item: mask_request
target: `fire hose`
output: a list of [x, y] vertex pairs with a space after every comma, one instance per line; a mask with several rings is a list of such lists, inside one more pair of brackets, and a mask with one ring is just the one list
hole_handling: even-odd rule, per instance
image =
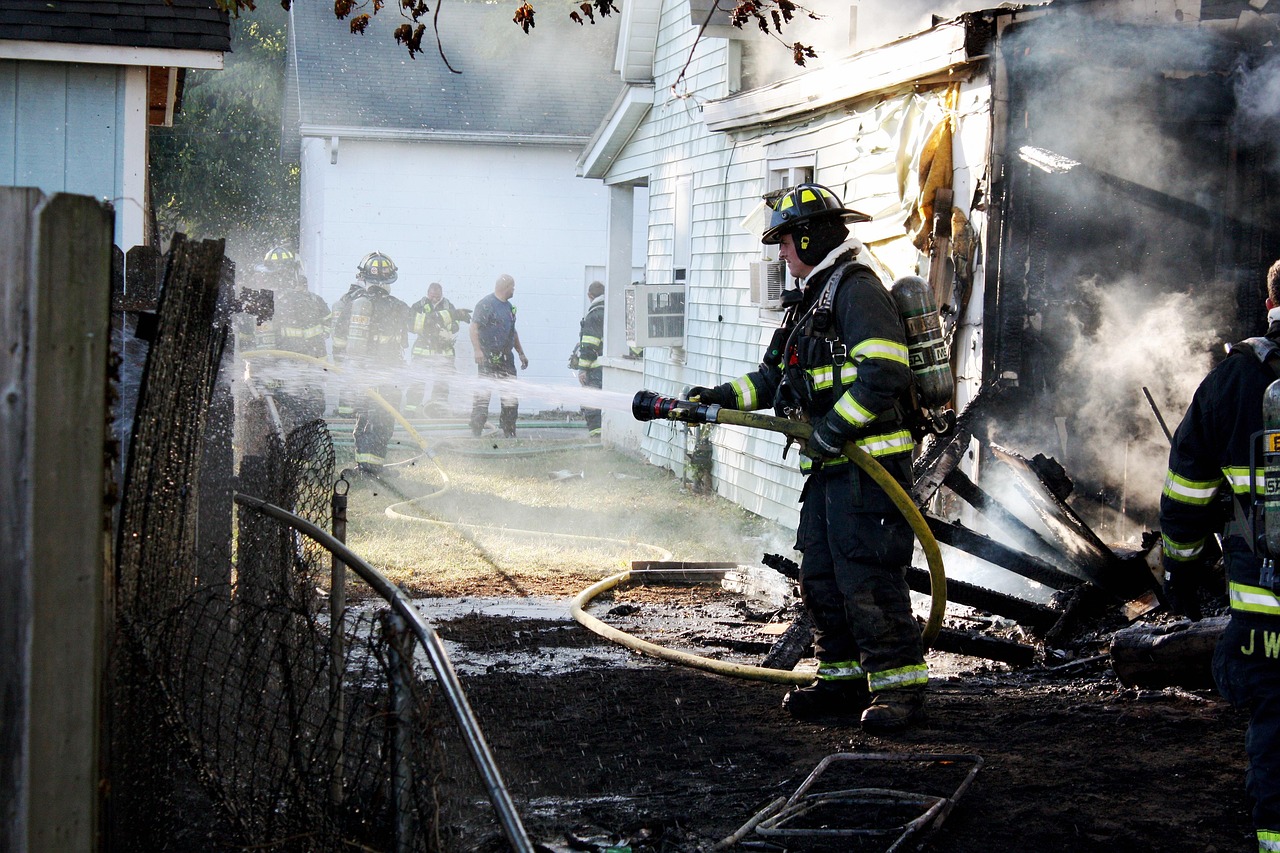
[[[843, 444], [842, 453], [882, 487], [906, 519], [919, 541], [928, 564], [931, 599], [930, 613], [921, 634], [926, 648], [932, 645], [940, 630], [946, 604], [946, 580], [939, 547], [924, 518], [908, 494], [874, 457], [850, 441]], [[718, 405], [697, 403], [659, 395], [650, 391], [639, 391], [633, 399], [632, 410], [634, 418], [641, 421], [663, 419], [693, 424], [715, 423], [735, 425], [777, 432], [799, 441], [807, 440], [812, 432], [811, 424], [758, 413], [726, 409]]]

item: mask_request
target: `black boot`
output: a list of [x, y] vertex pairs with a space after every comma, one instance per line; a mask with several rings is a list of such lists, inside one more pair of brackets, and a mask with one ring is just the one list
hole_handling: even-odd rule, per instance
[[797, 719], [810, 719], [829, 716], [856, 716], [866, 708], [870, 700], [869, 690], [865, 679], [835, 680], [817, 679], [808, 686], [795, 688], [785, 695], [781, 706]]
[[923, 714], [925, 692], [923, 688], [905, 688], [878, 692], [871, 699], [870, 703], [861, 714], [861, 725], [864, 730], [877, 733], [900, 731], [918, 720]]

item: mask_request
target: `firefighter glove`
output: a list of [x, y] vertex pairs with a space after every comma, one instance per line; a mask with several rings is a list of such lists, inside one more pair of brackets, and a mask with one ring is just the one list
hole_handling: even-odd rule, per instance
[[1164, 586], [1164, 596], [1167, 607], [1173, 614], [1186, 616], [1193, 621], [1199, 621], [1202, 616], [1199, 594], [1202, 582], [1202, 567], [1198, 564], [1181, 564], [1174, 568], [1166, 568], [1166, 578]]
[[684, 393], [684, 399], [706, 405], [719, 405], [725, 408], [732, 408], [734, 403], [732, 390], [729, 386], [724, 385], [713, 388], [695, 386], [688, 388]]
[[828, 460], [840, 456], [845, 439], [842, 432], [836, 424], [832, 422], [833, 415], [829, 414], [816, 423], [811, 434], [802, 451], [807, 456], [814, 459]]

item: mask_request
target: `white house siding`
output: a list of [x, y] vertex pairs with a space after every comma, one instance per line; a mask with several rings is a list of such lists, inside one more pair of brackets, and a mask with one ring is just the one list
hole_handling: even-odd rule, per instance
[[[0, 184], [8, 186], [34, 186], [49, 194], [67, 192], [95, 197], [112, 203], [116, 209], [115, 243], [126, 250], [143, 242], [143, 208], [145, 197], [145, 163], [138, 159], [145, 154], [146, 114], [146, 67], [131, 68], [101, 64], [75, 64], [19, 60], [0, 60]], [[127, 146], [134, 137], [140, 137], [139, 157], [126, 159]]]
[[[577, 386], [576, 378], [566, 367], [567, 357], [577, 340], [589, 267], [604, 267], [609, 200], [606, 187], [574, 176], [578, 148], [527, 145], [520, 147], [440, 142], [339, 139], [336, 163], [332, 163], [329, 139], [303, 138], [301, 249], [312, 288], [332, 305], [354, 279], [356, 264], [371, 250], [386, 252], [400, 268], [392, 293], [410, 303], [424, 296], [429, 283], [439, 281], [454, 304], [469, 308], [491, 291], [498, 275], [508, 273], [515, 278], [518, 330], [531, 366], [521, 376], [531, 382]], [[459, 337], [459, 367], [470, 365], [471, 349], [465, 330]], [[557, 402], [524, 397], [531, 404]], [[442, 225], [423, 226], [426, 216]]]
[[[942, 115], [942, 89], [872, 99], [791, 123], [735, 134], [709, 133], [691, 103], [670, 98], [672, 84], [687, 58], [693, 34], [670, 6], [665, 10], [655, 65], [656, 105], [615, 164], [615, 170], [638, 171], [638, 163], [650, 157], [649, 282], [671, 282], [675, 183], [683, 174], [692, 176], [694, 210], [684, 349], [650, 348], [645, 353], [645, 387], [663, 394], [678, 394], [685, 386], [717, 384], [754, 369], [772, 331], [750, 300], [748, 264], [764, 255], [757, 238], [742, 228], [740, 221], [758, 202], [765, 189], [770, 160], [813, 154], [817, 181], [835, 188], [849, 205], [877, 216], [876, 221], [854, 227], [854, 233], [868, 243], [891, 277], [927, 273], [927, 267], [906, 236], [903, 226], [914, 191], [919, 148]], [[760, 515], [791, 525], [797, 520], [801, 479], [793, 449], [784, 463], [780, 435], [720, 425], [713, 432], [713, 476], [718, 493]], [[956, 205], [967, 210], [979, 178], [985, 177], [989, 128], [989, 87], [983, 80], [962, 86], [955, 160]], [[711, 40], [702, 44], [685, 77], [699, 98], [716, 98], [726, 89], [725, 41]], [[649, 423], [642, 449], [653, 462], [682, 472], [692, 440], [683, 424]], [[980, 375], [981, 270], [955, 343], [962, 349], [961, 372], [976, 385]], [[980, 237], [986, 228], [979, 212], [970, 212]]]

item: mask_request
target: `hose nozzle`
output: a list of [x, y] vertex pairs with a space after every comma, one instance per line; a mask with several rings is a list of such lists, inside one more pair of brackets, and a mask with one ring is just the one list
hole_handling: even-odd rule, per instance
[[649, 421], [657, 419], [666, 419], [698, 424], [707, 423], [715, 423], [721, 407], [717, 405], [708, 405], [659, 395], [655, 392], [642, 390], [636, 393], [633, 399], [632, 408], [633, 416], [640, 421]]

